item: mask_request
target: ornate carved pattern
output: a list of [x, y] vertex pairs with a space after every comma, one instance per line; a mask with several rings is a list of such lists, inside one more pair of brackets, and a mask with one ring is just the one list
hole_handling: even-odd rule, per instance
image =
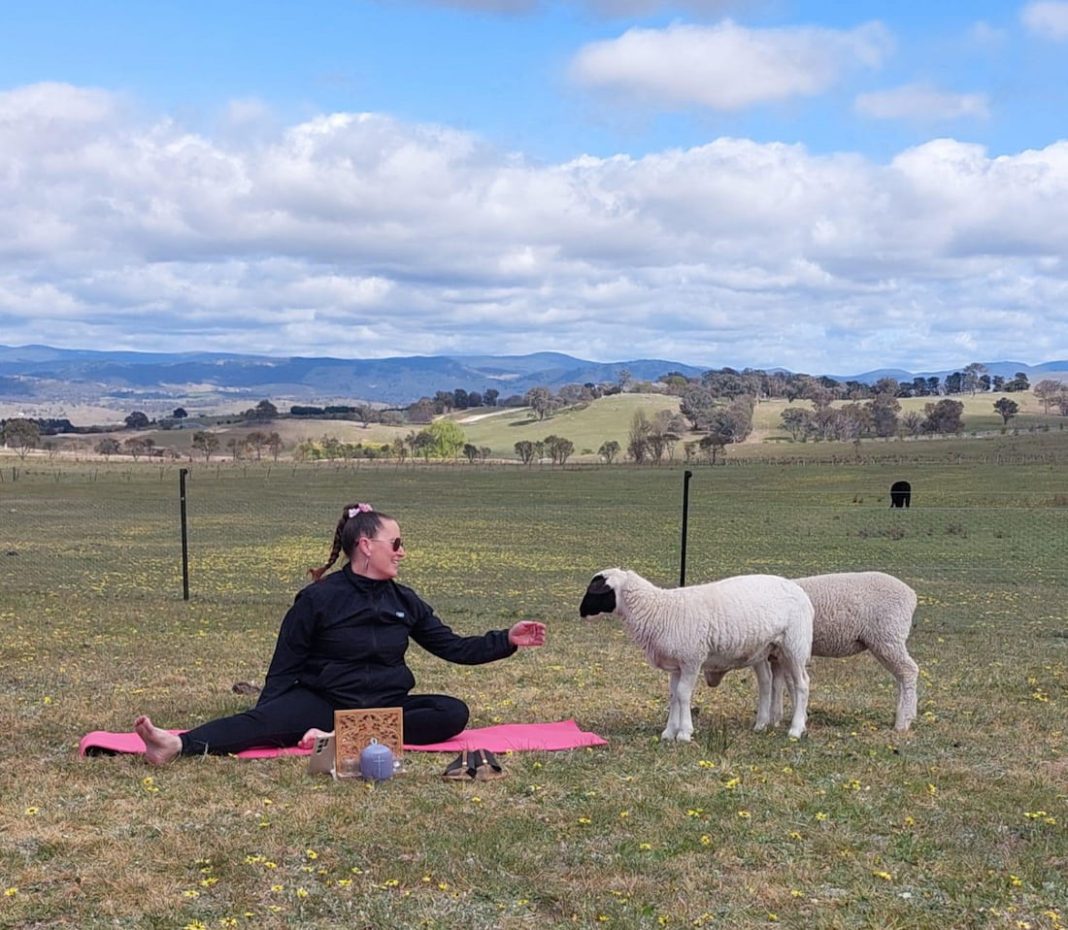
[[383, 708], [335, 710], [336, 777], [356, 777], [360, 775], [359, 760], [360, 754], [373, 738], [390, 749], [397, 761], [403, 756], [403, 713], [400, 707]]

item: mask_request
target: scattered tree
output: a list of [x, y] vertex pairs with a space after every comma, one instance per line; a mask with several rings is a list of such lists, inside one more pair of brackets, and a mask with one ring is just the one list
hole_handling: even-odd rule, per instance
[[111, 455], [119, 453], [121, 448], [119, 441], [112, 437], [107, 437], [100, 440], [95, 447], [96, 452], [104, 456], [107, 461]]
[[[974, 395], [983, 384], [982, 378], [986, 373], [986, 366], [978, 362], [973, 362], [966, 366], [963, 373], [963, 389]], [[986, 390], [989, 386], [989, 379], [988, 377]]]
[[1044, 413], [1048, 414], [1050, 407], [1058, 402], [1058, 396], [1068, 389], [1068, 384], [1054, 379], [1045, 379], [1038, 382], [1033, 388], [1033, 392], [1043, 405]]
[[875, 435], [884, 438], [894, 436], [898, 429], [898, 414], [901, 408], [900, 404], [892, 393], [879, 393], [870, 401], [869, 408], [872, 427]]
[[598, 454], [606, 464], [612, 464], [621, 451], [620, 444], [614, 440], [609, 440], [602, 443], [598, 450]]
[[690, 423], [693, 429], [698, 430], [706, 429], [711, 419], [712, 414], [718, 405], [716, 399], [709, 390], [703, 387], [693, 387], [682, 395], [680, 403], [680, 412]]
[[245, 441], [240, 438], [235, 436], [229, 438], [226, 442], [226, 448], [231, 451], [232, 461], [236, 461], [242, 457], [242, 453], [245, 448]]
[[434, 448], [435, 444], [433, 435], [430, 433], [429, 428], [424, 428], [410, 438], [409, 445], [413, 455], [421, 455], [426, 463], [429, 461], [434, 452]]
[[40, 440], [40, 429], [37, 423], [25, 418], [11, 418], [4, 423], [2, 431], [3, 444], [14, 449], [21, 459], [24, 461], [29, 451], [37, 447]]
[[435, 458], [448, 459], [453, 459], [460, 453], [466, 441], [466, 437], [463, 430], [454, 420], [446, 419], [440, 419], [431, 424], [427, 429], [433, 441], [432, 454]]
[[244, 444], [255, 452], [255, 457], [257, 461], [261, 460], [262, 450], [267, 446], [270, 441], [270, 435], [277, 436], [277, 433], [268, 434], [259, 430], [255, 430], [248, 433], [244, 440]]
[[627, 454], [637, 464], [642, 464], [649, 456], [649, 436], [651, 425], [644, 411], [639, 409], [634, 412], [628, 436]]
[[553, 435], [548, 437], [544, 440], [544, 447], [548, 452], [552, 462], [555, 465], [565, 465], [567, 459], [574, 451], [574, 445], [572, 441], [565, 438]]
[[905, 413], [901, 418], [901, 424], [904, 431], [909, 435], [914, 437], [920, 435], [923, 431], [925, 419], [923, 415], [918, 412], [913, 410]]
[[1017, 414], [1019, 410], [1018, 402], [1002, 396], [998, 401], [994, 402], [993, 407], [1001, 416], [1003, 420], [1003, 425], [1007, 425], [1008, 421]]
[[149, 427], [151, 421], [145, 413], [141, 411], [134, 411], [125, 417], [124, 421], [127, 428], [132, 430], [139, 429], [145, 429]]
[[715, 465], [719, 454], [726, 455], [726, 443], [723, 438], [715, 433], [710, 433], [701, 437], [698, 443], [699, 447], [705, 454], [710, 464]]
[[145, 439], [138, 437], [132, 437], [127, 439], [123, 443], [123, 448], [137, 461], [141, 455], [147, 451], [148, 446]]
[[1005, 383], [1003, 389], [1007, 392], [1015, 392], [1026, 391], [1030, 389], [1030, 384], [1027, 375], [1023, 372], [1016, 372], [1013, 378]]
[[533, 442], [526, 440], [522, 440], [514, 443], [514, 451], [524, 465], [530, 466], [534, 458], [536, 450]]
[[408, 407], [408, 418], [410, 422], [418, 424], [429, 423], [433, 420], [435, 413], [435, 408], [434, 403], [430, 398], [424, 397]]
[[963, 430], [963, 402], [944, 399], [934, 403], [925, 404], [925, 418], [923, 428], [925, 432], [945, 435], [958, 434]]
[[526, 404], [536, 416], [539, 421], [543, 420], [555, 410], [557, 405], [556, 399], [548, 388], [542, 387], [535, 387], [528, 391], [525, 397]]
[[787, 407], [780, 416], [783, 427], [789, 432], [793, 441], [805, 438], [806, 428], [810, 415], [809, 411], [799, 407]]
[[206, 462], [210, 461], [211, 456], [217, 451], [220, 443], [218, 436], [212, 433], [205, 431], [196, 431], [192, 438], [192, 446], [203, 454]]

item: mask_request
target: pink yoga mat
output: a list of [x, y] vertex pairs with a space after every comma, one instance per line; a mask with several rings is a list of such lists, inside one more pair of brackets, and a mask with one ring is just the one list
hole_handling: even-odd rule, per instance
[[[603, 745], [608, 741], [594, 733], [581, 730], [573, 720], [545, 723], [522, 723], [504, 724], [466, 730], [447, 741], [424, 745], [405, 745], [406, 751], [457, 752], [466, 749], [484, 748], [494, 752], [529, 751], [553, 751]], [[144, 743], [135, 732], [92, 731], [81, 738], [79, 745], [79, 754], [85, 756], [97, 751], [108, 753], [139, 754], [144, 752]], [[297, 755], [308, 755], [310, 751], [294, 747], [282, 748], [251, 748], [236, 754], [238, 758], [250, 759]], [[172, 730], [173, 734], [184, 731]]]

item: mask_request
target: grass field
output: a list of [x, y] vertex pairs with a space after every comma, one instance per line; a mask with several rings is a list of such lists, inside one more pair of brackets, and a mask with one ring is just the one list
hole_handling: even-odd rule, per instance
[[[910, 735], [893, 734], [894, 682], [868, 657], [813, 661], [809, 732], [803, 740], [751, 732], [756, 690], [747, 671], [698, 692], [695, 743], [661, 746], [667, 687], [610, 617], [579, 620], [576, 609], [587, 581], [600, 568], [622, 564], [668, 586], [679, 582], [682, 469], [430, 467], [193, 466], [188, 484], [191, 599], [182, 601], [176, 468], [5, 462], [0, 483], [0, 723], [4, 733], [0, 788], [0, 926], [24, 928], [404, 927], [1061, 928], [1068, 922], [1068, 713], [1067, 437], [1053, 433], [977, 441], [905, 443], [906, 449], [827, 464], [799, 460], [692, 469], [686, 580], [765, 570], [787, 575], [871, 567], [896, 573], [921, 597], [910, 647], [921, 667], [920, 715]], [[187, 726], [247, 706], [229, 687], [237, 679], [261, 681], [280, 619], [309, 566], [323, 561], [341, 503], [367, 499], [400, 519], [409, 554], [402, 574], [457, 630], [474, 633], [534, 615], [550, 627], [547, 646], [478, 669], [447, 665], [413, 648], [410, 659], [422, 690], [454, 692], [472, 704], [474, 725], [572, 718], [609, 739], [607, 747], [573, 752], [512, 754], [502, 782], [455, 784], [440, 780], [447, 756], [409, 752], [405, 774], [380, 786], [313, 780], [300, 760], [189, 759], [155, 770], [132, 758], [78, 759], [77, 738], [91, 729], [127, 729], [139, 710], [166, 726]], [[902, 476], [916, 489], [910, 511], [889, 510], [885, 489]]]

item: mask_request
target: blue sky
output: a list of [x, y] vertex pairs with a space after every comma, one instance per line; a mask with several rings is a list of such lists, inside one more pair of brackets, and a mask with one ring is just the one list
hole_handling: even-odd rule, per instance
[[440, 0], [433, 2], [42, 2], [9, 7], [0, 39], [0, 210], [0, 343], [154, 350], [207, 350], [362, 357], [415, 354], [525, 353], [545, 348], [607, 361], [646, 355], [710, 366], [752, 366], [849, 373], [887, 366], [933, 369], [1008, 358], [1034, 364], [1068, 355], [1068, 145], [1062, 113], [1068, 112], [1068, 2], [823, 2]]

